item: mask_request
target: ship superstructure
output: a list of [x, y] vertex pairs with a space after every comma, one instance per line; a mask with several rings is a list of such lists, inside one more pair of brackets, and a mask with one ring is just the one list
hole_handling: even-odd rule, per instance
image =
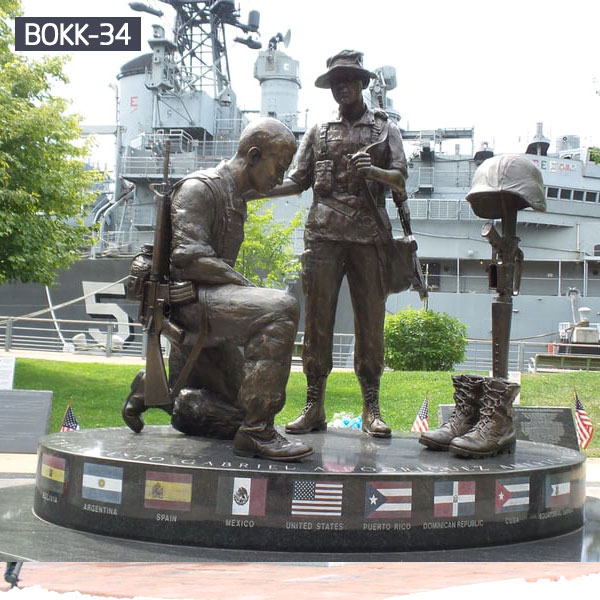
[[[300, 63], [282, 50], [289, 45], [290, 33], [273, 35], [264, 50], [258, 40], [259, 14], [252, 10], [244, 22], [231, 0], [160, 0], [174, 12], [174, 30], [168, 33], [161, 25], [154, 25], [147, 52], [123, 65], [118, 75], [118, 113], [114, 191], [100, 195], [91, 216], [99, 225], [100, 236], [90, 255], [59, 276], [59, 286], [51, 291], [55, 305], [84, 295], [83, 303], [66, 305], [57, 315], [64, 319], [112, 318], [120, 323], [116, 331], [123, 348], [133, 339], [137, 306], [125, 300], [122, 280], [127, 273], [131, 256], [153, 239], [154, 199], [150, 186], [162, 179], [164, 141], [171, 140], [171, 179], [177, 179], [196, 169], [213, 166], [234, 154], [241, 131], [254, 113], [282, 119], [300, 140], [309, 120], [297, 111], [301, 86]], [[377, 76], [364, 95], [369, 106], [383, 108], [402, 130], [409, 164], [407, 190], [413, 230], [419, 245], [419, 255], [431, 290], [429, 308], [450, 314], [467, 323], [469, 338], [487, 340], [491, 334], [490, 304], [493, 293], [488, 287], [489, 244], [480, 234], [483, 221], [474, 215], [466, 198], [475, 169], [495, 152], [486, 143], [476, 149], [474, 128], [468, 127], [407, 130], [389, 94], [397, 87], [396, 71], [391, 65], [375, 69]], [[540, 123], [534, 139], [523, 149], [523, 155], [539, 167], [544, 178], [547, 212], [521, 211], [517, 231], [525, 257], [520, 295], [514, 299], [512, 337], [540, 339], [544, 343], [562, 339], [571, 319], [571, 297], [575, 289], [581, 302], [590, 308], [588, 316], [592, 329], [600, 311], [600, 167], [575, 135], [558, 137], [553, 153]], [[242, 33], [234, 40], [258, 52], [253, 73], [261, 87], [261, 107], [245, 112], [238, 107], [229, 72], [226, 30], [231, 27]], [[49, 292], [38, 286], [13, 285], [0, 288], [0, 315], [25, 315], [52, 304]], [[349, 294], [343, 285], [336, 317], [336, 333], [345, 340], [338, 364], [351, 364], [353, 322]], [[287, 222], [301, 209], [308, 209], [313, 198], [310, 191], [300, 196], [277, 200], [273, 205], [276, 219]], [[390, 313], [422, 306], [416, 291], [389, 296], [387, 308]], [[106, 347], [109, 335], [90, 328], [85, 336]], [[391, 198], [387, 207], [395, 233], [403, 233]], [[294, 251], [303, 252], [302, 227], [295, 234]], [[301, 285], [299, 281], [289, 289], [302, 302]], [[45, 327], [58, 329], [55, 322]]]

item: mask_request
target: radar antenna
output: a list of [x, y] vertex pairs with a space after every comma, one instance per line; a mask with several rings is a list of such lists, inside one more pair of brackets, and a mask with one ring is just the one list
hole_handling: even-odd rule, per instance
[[225, 34], [225, 26], [229, 25], [242, 30], [249, 37], [234, 39], [253, 49], [260, 49], [261, 43], [251, 36], [258, 33], [260, 15], [258, 11], [250, 11], [247, 24], [239, 20], [240, 12], [235, 7], [234, 0], [202, 0], [198, 1], [178, 0], [159, 0], [163, 3], [170, 5], [176, 13], [174, 40], [179, 56], [178, 65], [182, 88], [205, 91], [212, 86], [212, 96], [217, 97], [230, 86], [230, 73]]

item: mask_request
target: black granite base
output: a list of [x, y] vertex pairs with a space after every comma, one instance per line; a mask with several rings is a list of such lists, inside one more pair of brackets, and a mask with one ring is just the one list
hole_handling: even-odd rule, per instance
[[428, 451], [413, 437], [397, 433], [391, 440], [374, 440], [357, 431], [340, 430], [302, 436], [315, 450], [315, 454], [301, 462], [288, 464], [234, 457], [230, 442], [187, 437], [166, 426], [154, 426], [137, 435], [124, 428], [91, 429], [47, 436], [40, 441], [34, 508], [37, 516], [51, 523], [93, 533], [169, 544], [295, 552], [397, 552], [465, 548], [530, 541], [575, 531], [583, 525], [585, 492], [585, 457], [578, 452], [562, 447], [519, 441], [514, 455], [482, 460], [461, 459], [450, 454]]

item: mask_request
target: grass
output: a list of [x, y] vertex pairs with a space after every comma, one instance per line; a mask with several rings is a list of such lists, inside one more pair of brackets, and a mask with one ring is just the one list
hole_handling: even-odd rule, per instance
[[[14, 388], [19, 389], [51, 390], [54, 394], [51, 431], [58, 431], [69, 397], [73, 402], [73, 410], [81, 426], [87, 428], [123, 425], [120, 413], [123, 402], [129, 392], [130, 383], [138, 370], [137, 366], [108, 365], [97, 363], [71, 363], [45, 360], [17, 359]], [[386, 372], [382, 379], [380, 404], [382, 412], [388, 424], [394, 429], [408, 431], [426, 393], [429, 398], [430, 428], [437, 427], [437, 405], [452, 403], [453, 390], [450, 372]], [[591, 457], [600, 457], [600, 373], [584, 372], [564, 373], [522, 374], [521, 406], [562, 406], [573, 407], [573, 388], [577, 389], [579, 395], [597, 432], [585, 454]], [[360, 389], [353, 372], [333, 372], [328, 379], [326, 409], [329, 420], [339, 411], [358, 415], [361, 411]], [[292, 372], [288, 383], [286, 404], [276, 419], [276, 423], [282, 424], [296, 417], [303, 407], [306, 389], [305, 377], [302, 373]], [[162, 410], [151, 410], [144, 415], [147, 424], [166, 424], [170, 419]]]

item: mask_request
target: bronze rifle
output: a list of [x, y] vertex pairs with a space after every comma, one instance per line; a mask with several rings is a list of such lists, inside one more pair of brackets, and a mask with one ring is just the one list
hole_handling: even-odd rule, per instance
[[160, 341], [161, 334], [178, 343], [183, 341], [184, 331], [170, 321], [169, 316], [170, 301], [169, 286], [169, 244], [170, 240], [169, 221], [169, 175], [170, 141], [166, 140], [163, 167], [163, 180], [159, 190], [156, 186], [151, 186], [156, 200], [156, 216], [151, 270], [150, 275], [144, 286], [140, 307], [139, 319], [147, 336], [145, 392], [145, 406], [168, 406], [171, 402], [170, 393]]

